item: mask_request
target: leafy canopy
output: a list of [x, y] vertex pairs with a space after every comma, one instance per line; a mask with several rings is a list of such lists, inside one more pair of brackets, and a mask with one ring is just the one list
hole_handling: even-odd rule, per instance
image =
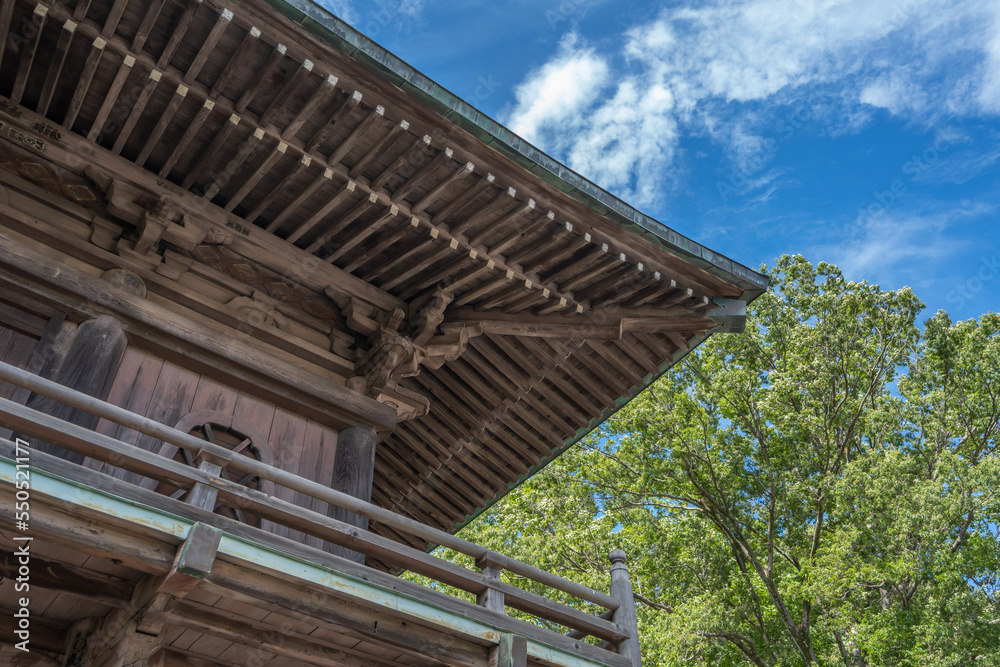
[[714, 336], [592, 435], [467, 528], [463, 536], [600, 589], [606, 588], [609, 550], [624, 547], [636, 588], [645, 665], [663, 665], [1000, 665], [1000, 568], [997, 433], [1000, 416], [1000, 316], [994, 313], [956, 324], [940, 311], [918, 329], [915, 318], [924, 306], [909, 289], [887, 292], [874, 285], [846, 281], [837, 267], [785, 255], [772, 270], [772, 290], [753, 303], [746, 334]]

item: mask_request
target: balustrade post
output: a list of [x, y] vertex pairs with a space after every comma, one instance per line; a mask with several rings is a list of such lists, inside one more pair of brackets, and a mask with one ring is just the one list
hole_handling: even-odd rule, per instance
[[[495, 588], [491, 582], [491, 586], [477, 596], [477, 604], [487, 609], [501, 613], [505, 612], [504, 594]], [[490, 557], [491, 554], [488, 553], [476, 562], [477, 567], [481, 569], [483, 575], [489, 581], [499, 582], [502, 570]]]
[[617, 549], [610, 552], [611, 572], [610, 594], [619, 602], [619, 608], [615, 611], [613, 620], [624, 632], [629, 634], [629, 638], [617, 643], [617, 653], [629, 657], [634, 667], [641, 667], [641, 656], [633, 590], [626, 564], [626, 555], [624, 551]]

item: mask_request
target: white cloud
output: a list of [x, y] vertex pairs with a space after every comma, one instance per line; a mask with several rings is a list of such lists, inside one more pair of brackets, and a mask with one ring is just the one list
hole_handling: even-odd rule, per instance
[[516, 132], [531, 142], [542, 143], [560, 142], [564, 137], [567, 123], [572, 123], [577, 130], [583, 123], [580, 116], [584, 109], [592, 105], [594, 100], [606, 85], [610, 69], [606, 61], [594, 53], [593, 49], [581, 45], [577, 35], [570, 33], [561, 40], [559, 55], [539, 69], [533, 72], [515, 89], [516, 107], [509, 118], [509, 126]]
[[353, 25], [357, 23], [358, 19], [358, 15], [352, 4], [351, 0], [315, 0], [318, 4], [332, 13], [344, 21]]
[[552, 60], [531, 74], [517, 90], [515, 104], [505, 120], [516, 131], [602, 185], [644, 207], [661, 203], [663, 193], [656, 183], [669, 183], [667, 176], [677, 157], [679, 137], [689, 134], [711, 137], [726, 146], [736, 171], [765, 170], [770, 152], [762, 149], [762, 136], [775, 137], [774, 114], [760, 112], [805, 101], [828, 133], [853, 132], [868, 122], [875, 107], [919, 124], [944, 114], [967, 115], [1000, 113], [1000, 9], [993, 0], [899, 0], [895, 3], [866, 0], [719, 0], [713, 4], [672, 7], [625, 34], [618, 52], [601, 53], [575, 35], [566, 36]]

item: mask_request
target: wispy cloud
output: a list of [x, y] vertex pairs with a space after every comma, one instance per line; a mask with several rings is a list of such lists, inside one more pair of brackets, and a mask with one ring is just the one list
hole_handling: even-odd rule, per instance
[[359, 18], [358, 14], [350, 0], [313, 0], [318, 4], [346, 22], [353, 24], [357, 23]]
[[[1000, 114], [1000, 6], [985, 0], [900, 0], [896, 4], [861, 0], [721, 0], [709, 5], [672, 7], [624, 34], [617, 52], [601, 52], [574, 34], [567, 35], [550, 61], [529, 75], [517, 90], [516, 101], [506, 120], [513, 129], [602, 185], [643, 206], [660, 204], [676, 165], [678, 140], [683, 132], [711, 137], [725, 147], [735, 167], [745, 170], [748, 160], [759, 158], [761, 135], [772, 129], [752, 122], [767, 107], [785, 105], [822, 93], [823, 101], [813, 105], [826, 133], [855, 131], [870, 120], [872, 109], [881, 109], [908, 121], [929, 122], [930, 116]], [[969, 73], [955, 78], [954, 71]]]
[[941, 210], [913, 211], [904, 208], [886, 211], [883, 215], [866, 218], [859, 229], [857, 220], [846, 224], [840, 237], [847, 240], [813, 246], [811, 256], [824, 258], [840, 267], [849, 279], [917, 285], [935, 278], [939, 263], [949, 264], [957, 257], [977, 247], [974, 240], [961, 233], [969, 221], [992, 215], [996, 207], [985, 203], [966, 202], [958, 208], [951, 204]]

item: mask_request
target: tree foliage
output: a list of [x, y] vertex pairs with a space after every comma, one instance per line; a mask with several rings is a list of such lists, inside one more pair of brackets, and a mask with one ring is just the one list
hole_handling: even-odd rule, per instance
[[908, 288], [891, 293], [868, 283], [847, 282], [835, 266], [785, 256], [772, 271], [772, 290], [753, 303], [746, 334], [714, 336], [597, 431], [465, 530], [466, 537], [599, 588], [606, 588], [609, 550], [625, 548], [637, 595], [645, 665], [662, 665], [1000, 665], [1000, 568], [997, 434], [1000, 417], [1000, 315], [955, 324], [941, 311], [918, 329], [915, 319], [923, 306]]

